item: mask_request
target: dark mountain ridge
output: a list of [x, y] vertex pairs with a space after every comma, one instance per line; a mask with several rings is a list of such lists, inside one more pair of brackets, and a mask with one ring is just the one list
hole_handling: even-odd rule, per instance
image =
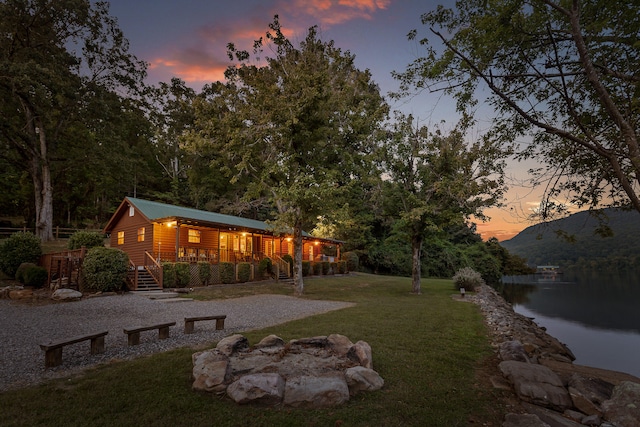
[[593, 213], [586, 211], [579, 212], [562, 219], [547, 222], [528, 227], [510, 240], [500, 242], [509, 252], [525, 258], [530, 266], [548, 264], [560, 265], [564, 267], [584, 267], [599, 268], [603, 266], [619, 269], [640, 269], [640, 212], [608, 208]]

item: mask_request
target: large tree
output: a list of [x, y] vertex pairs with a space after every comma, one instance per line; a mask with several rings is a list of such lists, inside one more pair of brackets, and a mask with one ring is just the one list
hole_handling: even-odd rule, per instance
[[[274, 228], [293, 233], [294, 255], [293, 274], [296, 294], [303, 294], [302, 263], [302, 230], [315, 224], [319, 215], [330, 212], [339, 193], [348, 181], [358, 177], [365, 165], [363, 157], [372, 150], [375, 131], [387, 114], [387, 106], [368, 72], [356, 69], [353, 55], [336, 48], [333, 43], [320, 40], [315, 27], [310, 28], [304, 40], [296, 48], [284, 35], [276, 15], [265, 38], [255, 41], [253, 54], [238, 50], [230, 43], [228, 55], [239, 63], [226, 70], [227, 83], [215, 85], [218, 96], [209, 97], [219, 108], [203, 117], [199, 125], [209, 130], [203, 134], [224, 156], [234, 179], [251, 176], [246, 198], [268, 197], [275, 209]], [[268, 55], [263, 48], [268, 45], [271, 51]], [[260, 56], [260, 63], [251, 61]]]
[[[20, 159], [19, 163], [28, 173], [33, 184], [36, 234], [44, 241], [52, 239], [53, 215], [53, 163], [65, 159], [72, 145], [87, 144], [96, 137], [93, 124], [102, 122], [104, 109], [119, 108], [110, 95], [117, 92], [121, 96], [129, 95], [141, 88], [146, 66], [128, 52], [128, 44], [114, 18], [109, 16], [107, 2], [92, 3], [88, 0], [2, 0], [0, 4], [0, 96], [2, 100], [0, 119], [0, 145]], [[86, 146], [87, 152], [91, 152], [91, 146]]]
[[432, 131], [416, 122], [413, 117], [398, 115], [384, 147], [383, 164], [388, 177], [387, 188], [388, 209], [397, 215], [398, 224], [411, 241], [412, 261], [412, 293], [421, 293], [421, 264], [423, 244], [425, 237], [453, 224], [457, 224], [473, 215], [483, 219], [482, 209], [498, 204], [504, 190], [503, 180], [504, 154], [491, 140], [485, 139], [472, 143], [465, 142], [465, 130], [468, 124], [468, 117], [457, 128], [448, 133], [436, 129]]
[[562, 192], [580, 206], [594, 207], [600, 204], [625, 205], [640, 211], [640, 147], [639, 143], [640, 45], [637, 38], [640, 33], [640, 2], [629, 0], [612, 2], [603, 0], [468, 0], [456, 2], [456, 9], [439, 8], [422, 16], [422, 23], [429, 28], [425, 37], [415, 30], [410, 33], [410, 39], [419, 39], [427, 52], [398, 75], [406, 92], [416, 88], [453, 93], [457, 98], [459, 108], [465, 109], [484, 88], [490, 89], [489, 102], [496, 116], [492, 131], [494, 137], [507, 143], [532, 135], [532, 143], [521, 148], [520, 158], [544, 159], [549, 167], [534, 175], [535, 183], [548, 183], [541, 213], [544, 219], [556, 206], [551, 200]]

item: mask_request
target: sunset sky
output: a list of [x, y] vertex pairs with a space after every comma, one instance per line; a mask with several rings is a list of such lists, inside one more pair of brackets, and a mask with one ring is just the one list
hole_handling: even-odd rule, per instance
[[[391, 71], [403, 71], [407, 65], [422, 54], [423, 50], [416, 42], [407, 40], [407, 34], [413, 29], [427, 30], [421, 25], [420, 15], [448, 1], [390, 0], [159, 0], [110, 0], [110, 13], [117, 18], [120, 27], [130, 42], [130, 51], [149, 64], [148, 83], [169, 82], [172, 77], [179, 77], [198, 92], [205, 83], [223, 79], [223, 72], [229, 64], [225, 46], [231, 41], [237, 48], [250, 50], [254, 40], [264, 35], [273, 16], [277, 14], [288, 38], [295, 43], [303, 39], [309, 26], [317, 25], [322, 40], [334, 40], [337, 47], [356, 55], [356, 67], [370, 70], [383, 95], [398, 88], [391, 75]], [[508, 239], [530, 224], [522, 218], [540, 201], [529, 189], [511, 183], [505, 208], [485, 211], [491, 218], [491, 222], [478, 224], [478, 231], [486, 238], [494, 236], [501, 240]], [[387, 99], [393, 109], [413, 114], [422, 124], [429, 125], [445, 120], [452, 128], [457, 119], [452, 101], [440, 94], [422, 93], [409, 100], [395, 101]], [[526, 180], [526, 170], [536, 164], [523, 165], [513, 162], [507, 174], [517, 180]], [[489, 127], [490, 115], [479, 118], [477, 134]]]

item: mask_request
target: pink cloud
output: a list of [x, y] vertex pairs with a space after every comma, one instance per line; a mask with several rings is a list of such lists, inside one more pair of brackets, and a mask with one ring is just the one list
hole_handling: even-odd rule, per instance
[[372, 19], [374, 13], [387, 8], [392, 0], [296, 0], [287, 7], [287, 10], [297, 15], [306, 15], [317, 20], [319, 24], [328, 25], [338, 25], [356, 19]]
[[263, 10], [258, 14], [243, 17], [242, 21], [209, 22], [194, 29], [186, 47], [175, 47], [168, 52], [150, 61], [150, 76], [167, 76], [160, 80], [167, 80], [175, 75], [188, 83], [208, 83], [224, 79], [224, 72], [230, 63], [226, 54], [228, 43], [233, 42], [237, 49], [251, 51], [254, 41], [264, 36], [274, 15], [279, 14], [283, 32], [290, 40], [295, 40], [296, 35], [305, 33], [307, 28], [316, 24], [324, 26], [338, 25], [356, 19], [373, 19], [373, 14], [388, 7], [392, 0], [300, 0], [288, 1], [278, 0], [267, 10]]

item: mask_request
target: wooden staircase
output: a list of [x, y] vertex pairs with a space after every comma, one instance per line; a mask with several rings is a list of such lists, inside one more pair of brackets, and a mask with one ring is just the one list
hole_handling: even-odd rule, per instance
[[157, 283], [152, 275], [145, 269], [140, 269], [142, 270], [138, 270], [138, 278], [136, 291], [162, 291], [162, 287]]

